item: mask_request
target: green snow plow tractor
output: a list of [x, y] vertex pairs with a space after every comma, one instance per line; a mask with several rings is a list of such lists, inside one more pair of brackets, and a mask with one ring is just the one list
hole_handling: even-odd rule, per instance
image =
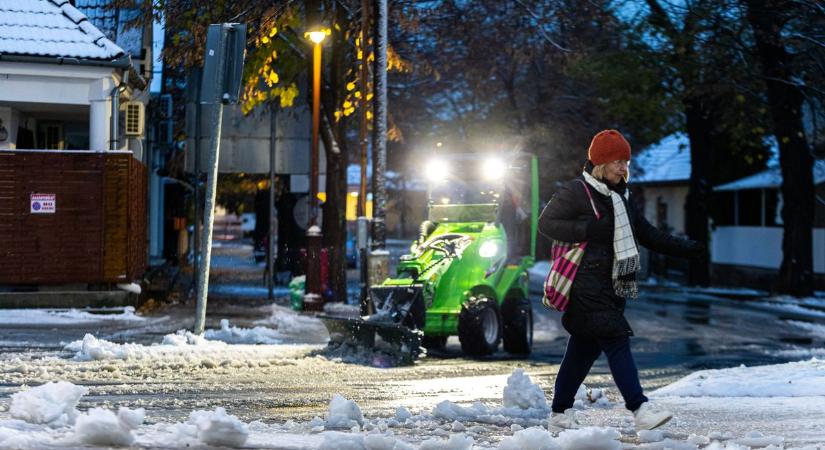
[[517, 355], [529, 355], [532, 345], [533, 319], [531, 304], [528, 298], [528, 270], [535, 262], [538, 201], [538, 171], [536, 157], [522, 152], [496, 155], [460, 154], [446, 156], [427, 165], [426, 174], [430, 180], [427, 219], [420, 226], [419, 236], [411, 245], [408, 254], [402, 256], [396, 267], [396, 275], [369, 289], [370, 315], [358, 318], [321, 317], [330, 333], [330, 345], [350, 344], [373, 348], [397, 355], [400, 362], [412, 362], [420, 352], [420, 345], [433, 350], [445, 346], [448, 337], [457, 335], [464, 353], [474, 358], [494, 354], [502, 342], [505, 351]]

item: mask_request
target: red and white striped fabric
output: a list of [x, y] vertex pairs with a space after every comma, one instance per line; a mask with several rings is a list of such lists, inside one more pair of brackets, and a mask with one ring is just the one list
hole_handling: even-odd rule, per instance
[[[562, 312], [566, 311], [570, 300], [570, 293], [575, 276], [583, 257], [587, 242], [571, 243], [554, 240], [551, 249], [551, 268], [545, 280], [544, 287], [544, 295], [542, 301], [546, 307]], [[600, 214], [596, 208], [591, 194], [587, 184], [577, 179], [583, 185], [597, 219], [600, 220]]]

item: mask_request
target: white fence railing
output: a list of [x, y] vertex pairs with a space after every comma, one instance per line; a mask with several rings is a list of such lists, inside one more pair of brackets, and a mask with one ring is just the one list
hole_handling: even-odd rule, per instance
[[[712, 263], [725, 264], [775, 269], [779, 269], [782, 259], [782, 249], [783, 227], [774, 227], [729, 226], [725, 227], [718, 227], [713, 231], [712, 240]], [[814, 273], [825, 273], [825, 228], [816, 228], [813, 232], [813, 259]]]

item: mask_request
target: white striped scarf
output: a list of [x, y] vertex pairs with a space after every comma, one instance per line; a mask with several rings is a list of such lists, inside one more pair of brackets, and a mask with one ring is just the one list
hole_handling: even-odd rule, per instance
[[[586, 182], [600, 193], [611, 198], [614, 211], [614, 255], [612, 276], [615, 293], [622, 297], [637, 298], [638, 292], [634, 274], [640, 269], [640, 259], [639, 254], [624, 202], [619, 194], [612, 190], [608, 186], [583, 170], [582, 174]], [[624, 198], [629, 200], [629, 190], [625, 189]]]

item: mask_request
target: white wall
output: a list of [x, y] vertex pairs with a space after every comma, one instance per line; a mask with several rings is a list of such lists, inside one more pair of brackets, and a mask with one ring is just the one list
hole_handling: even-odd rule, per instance
[[[782, 259], [782, 241], [784, 230], [780, 227], [759, 227], [730, 226], [726, 227], [718, 227], [713, 231], [711, 246], [712, 263], [757, 267], [772, 269], [779, 269]], [[813, 249], [814, 273], [825, 273], [825, 229], [817, 228], [813, 230]]]
[[92, 150], [103, 151], [109, 149], [109, 142], [111, 111], [111, 91], [120, 81], [114, 68], [64, 65], [9, 62], [0, 61], [0, 102], [57, 105], [85, 105], [90, 106], [89, 120], [90, 124], [90, 146]]
[[657, 199], [661, 196], [663, 202], [667, 204], [667, 224], [673, 228], [674, 232], [684, 234], [685, 232], [685, 212], [684, 208], [688, 191], [688, 186], [644, 186], [643, 188], [645, 203], [644, 208], [645, 216], [652, 225], [657, 225]]

